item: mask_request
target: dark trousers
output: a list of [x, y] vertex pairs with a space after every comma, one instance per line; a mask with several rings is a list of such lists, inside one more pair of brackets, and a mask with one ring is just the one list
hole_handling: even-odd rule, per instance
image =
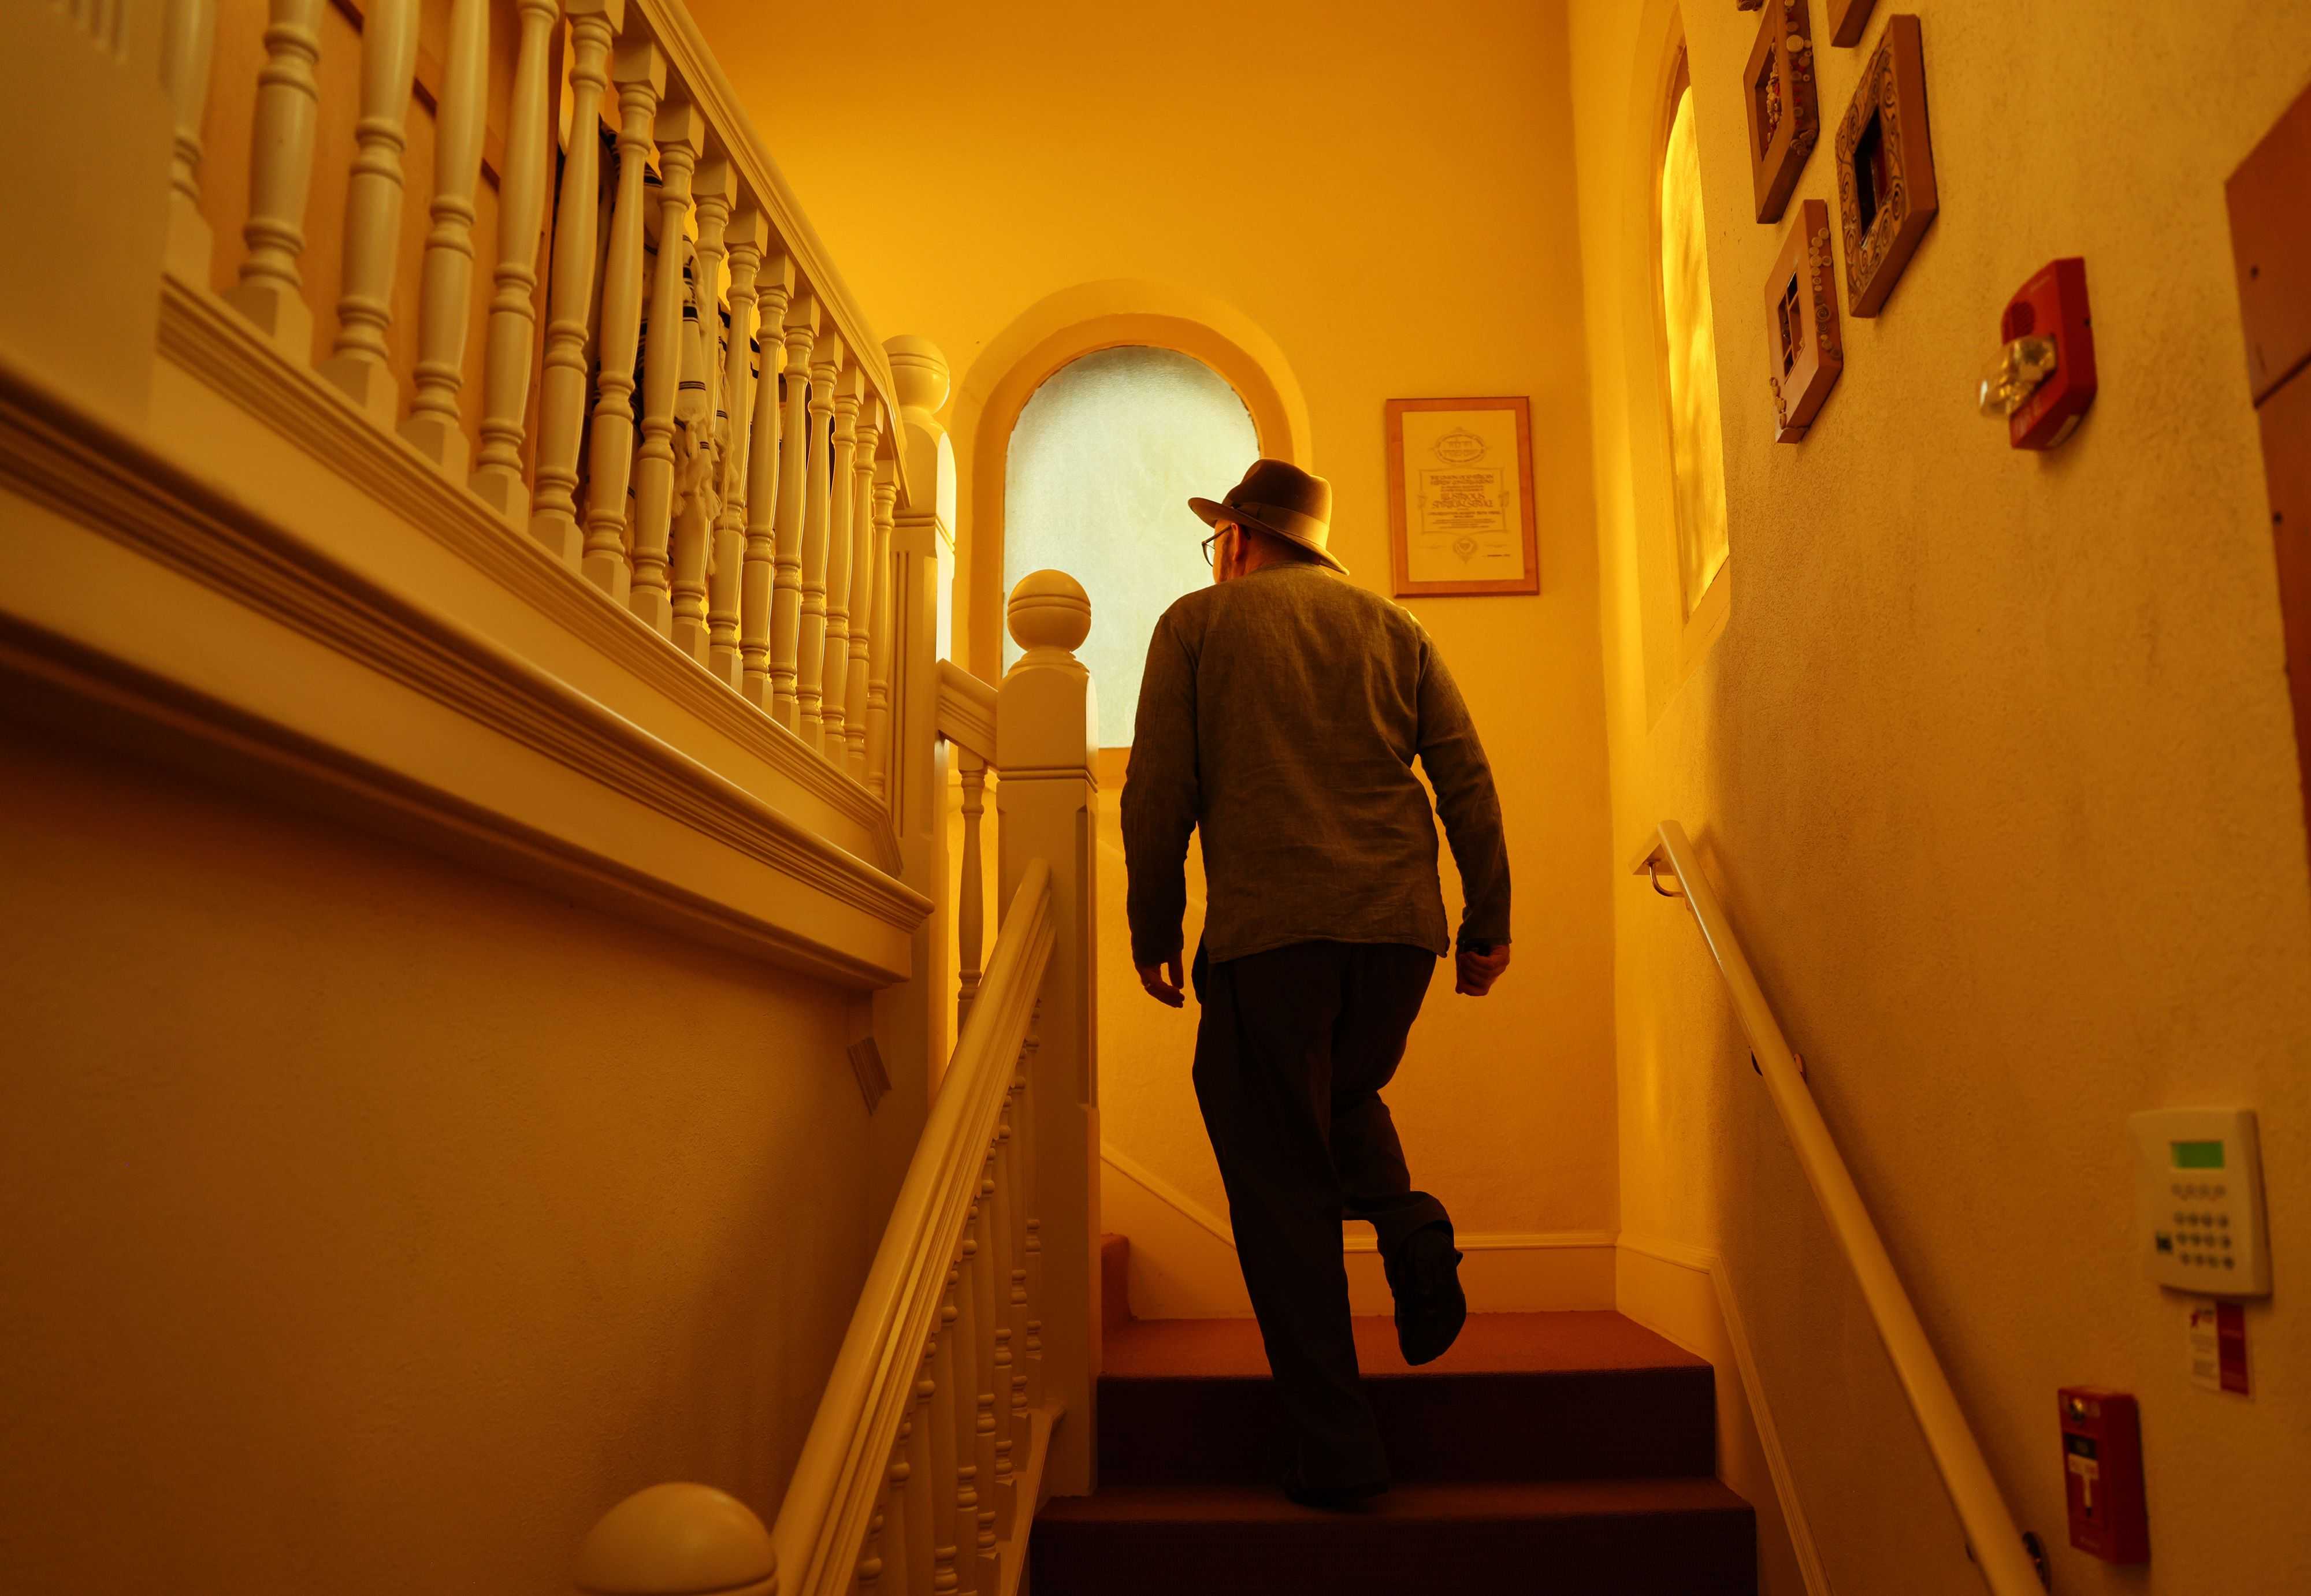
[[1280, 1398], [1295, 1430], [1303, 1479], [1318, 1488], [1387, 1479], [1387, 1460], [1359, 1379], [1341, 1247], [1343, 1217], [1373, 1222], [1383, 1256], [1393, 1260], [1412, 1233], [1447, 1218], [1436, 1198], [1414, 1190], [1390, 1112], [1378, 1095], [1395, 1072], [1437, 961], [1426, 948], [1310, 941], [1217, 964], [1197, 956], [1194, 982], [1202, 1006], [1192, 1080], [1226, 1190], [1240, 1260]]

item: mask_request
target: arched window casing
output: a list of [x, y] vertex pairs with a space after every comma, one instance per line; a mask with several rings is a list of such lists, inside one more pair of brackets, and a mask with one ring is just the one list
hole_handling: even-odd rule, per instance
[[[1173, 349], [1129, 344], [1086, 353], [1053, 372], [1026, 402], [1010, 435], [1006, 462], [1003, 555], [1005, 591], [1033, 571], [1057, 567], [1081, 580], [1092, 601], [1093, 630], [1080, 654], [1097, 685], [1101, 742], [1110, 747], [1129, 744], [1148, 641], [1157, 617], [1178, 597], [1211, 579], [1198, 545], [1207, 531], [1185, 504], [1190, 496], [1221, 497], [1260, 453], [1252, 417], [1229, 382], [1200, 361]], [[1007, 668], [1019, 650], [1006, 636], [1002, 660]]]

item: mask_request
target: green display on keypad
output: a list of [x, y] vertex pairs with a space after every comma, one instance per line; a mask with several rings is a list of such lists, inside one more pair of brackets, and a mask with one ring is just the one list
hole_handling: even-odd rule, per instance
[[2176, 1141], [2170, 1144], [2174, 1166], [2179, 1169], [2220, 1169], [2224, 1167], [2224, 1143], [2219, 1140], [2200, 1140], [2196, 1141]]

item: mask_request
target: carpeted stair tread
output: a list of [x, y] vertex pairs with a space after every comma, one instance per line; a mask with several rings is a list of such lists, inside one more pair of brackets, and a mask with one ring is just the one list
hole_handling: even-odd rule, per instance
[[[1708, 1365], [1615, 1313], [1472, 1315], [1457, 1345], [1434, 1364], [1410, 1370], [1397, 1353], [1391, 1321], [1374, 1318], [1356, 1322], [1364, 1382], [1400, 1480], [1520, 1480], [1710, 1475], [1714, 1466], [1714, 1372]], [[1110, 1330], [1100, 1395], [1100, 1478], [1119, 1484], [1271, 1481], [1286, 1461], [1285, 1419], [1251, 1321], [1160, 1321], [1129, 1323]]]
[[[1399, 1352], [1392, 1321], [1385, 1317], [1363, 1317], [1353, 1321], [1360, 1369], [1367, 1379], [1403, 1376], [1427, 1378], [1461, 1374], [1531, 1374], [1709, 1368], [1707, 1363], [1611, 1310], [1471, 1314], [1455, 1345], [1438, 1360], [1417, 1369], [1408, 1367]], [[1256, 1322], [1249, 1319], [1110, 1321], [1104, 1339], [1104, 1374], [1120, 1378], [1268, 1379], [1269, 1366]]]
[[1683, 1477], [1668, 1478], [1407, 1482], [1355, 1508], [1336, 1511], [1307, 1508], [1289, 1502], [1280, 1492], [1207, 1483], [1107, 1487], [1090, 1496], [1052, 1498], [1036, 1519], [1039, 1536], [1047, 1523], [1286, 1523], [1343, 1527], [1358, 1522], [1400, 1520], [1427, 1522], [1504, 1522], [1581, 1516], [1714, 1513], [1744, 1515], [1751, 1511], [1747, 1502], [1715, 1478]]
[[1031, 1544], [1036, 1596], [1229, 1596], [1322, 1591], [1329, 1596], [1405, 1596], [1406, 1592], [1585, 1591], [1621, 1596], [1755, 1596], [1755, 1523], [1748, 1504], [1712, 1478], [1405, 1485], [1356, 1511], [1327, 1513], [1292, 1505], [1272, 1489], [1186, 1485], [1105, 1488], [1093, 1497], [1053, 1500], [1038, 1517]]

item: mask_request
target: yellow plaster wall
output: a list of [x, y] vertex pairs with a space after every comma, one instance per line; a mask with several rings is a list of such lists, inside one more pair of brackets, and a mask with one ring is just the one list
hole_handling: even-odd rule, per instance
[[[1168, 288], [1157, 312], [1201, 298], [1225, 302], [1273, 344], [1305, 399], [1310, 465], [1335, 484], [1335, 545], [1365, 584], [1388, 583], [1382, 402], [1392, 396], [1522, 394], [1531, 397], [1543, 593], [1537, 597], [1415, 602], [1465, 686], [1501, 780], [1518, 890], [1516, 968], [1484, 1005], [1435, 992], [1393, 1098], [1417, 1177], [1442, 1193], [1466, 1228], [1517, 1232], [1611, 1229], [1614, 1213], [1608, 840], [1571, 145], [1562, 8], [1513, 0], [1451, 0], [1417, 11], [1373, 0], [1316, 7], [1292, 0], [1190, 0], [1160, 7], [1020, 0], [993, 9], [911, 0], [862, 9], [773, 7], [693, 0], [702, 27], [845, 275], [884, 333], [923, 333], [946, 350], [962, 390], [991, 390], [1002, 376], [977, 363], [1033, 306], [1080, 284], [1136, 279]], [[1188, 1026], [1112, 979], [1125, 946], [1117, 919], [1103, 924], [1103, 1130], [1200, 1203], [1225, 1211], [1188, 1080]], [[957, 655], [991, 670], [994, 639], [959, 606]], [[1103, 742], [1123, 740], [1132, 706], [1103, 702]], [[1103, 848], [1101, 893], [1120, 911], [1121, 874]], [[978, 552], [963, 528], [965, 580]], [[1201, 535], [1182, 508], [1179, 536]]]
[[8, 1024], [0, 1079], [1, 1539], [10, 1590], [371, 1593], [564, 1591], [579, 1539], [605, 1508], [641, 1486], [682, 1478], [726, 1487], [769, 1517], [800, 1446], [921, 1116], [922, 1080], [904, 1079], [870, 1122], [843, 1056], [845, 1007], [838, 993], [414, 853], [133, 765], [0, 737], [0, 1010]]
[[[1662, 0], [1575, 0], [1571, 16], [1616, 858], [1626, 864], [1663, 815], [1691, 827], [2019, 1517], [2054, 1542], [2058, 1591], [2292, 1590], [2311, 1561], [2311, 1527], [2296, 1501], [2311, 1472], [2311, 1324], [2290, 1293], [2311, 1217], [2311, 909], [2267, 522], [2223, 209], [2222, 179], [2311, 75], [2311, 7], [2297, 0], [2015, 6], [2001, 0], [1920, 0], [1942, 214], [1878, 320], [1847, 319], [1844, 377], [1801, 447], [1772, 441], [1762, 288], [1783, 230], [1755, 224], [1739, 84], [1757, 22], [1721, 3], [1687, 4], [1719, 337], [1731, 542], [1731, 608], [1714, 648], [1680, 678], [1653, 313], [1647, 214], [1672, 9]], [[1613, 888], [1624, 1234], [1715, 1251], [1724, 1257], [1831, 1589], [1879, 1593], [1974, 1589], [1955, 1531], [1863, 1311], [1742, 1052], [1714, 972], [1684, 911], [1625, 877]], [[2125, 1114], [2141, 1107], [2215, 1102], [2260, 1108], [2280, 1295], [2248, 1312], [2257, 1393], [2244, 1402], [2187, 1383], [2182, 1302], [2140, 1278]], [[1971, 403], [2004, 300], [2046, 259], [2087, 257], [2103, 388], [2096, 410], [2067, 449], [2043, 458], [2012, 452]], [[2107, 1571], [2065, 1547], [2054, 1391], [2087, 1381], [2135, 1391], [2144, 1402], [2154, 1561], [2148, 1574]], [[1842, 115], [1864, 56], [1822, 46], [1823, 118]], [[1827, 132], [1797, 191], [1837, 205]]]

